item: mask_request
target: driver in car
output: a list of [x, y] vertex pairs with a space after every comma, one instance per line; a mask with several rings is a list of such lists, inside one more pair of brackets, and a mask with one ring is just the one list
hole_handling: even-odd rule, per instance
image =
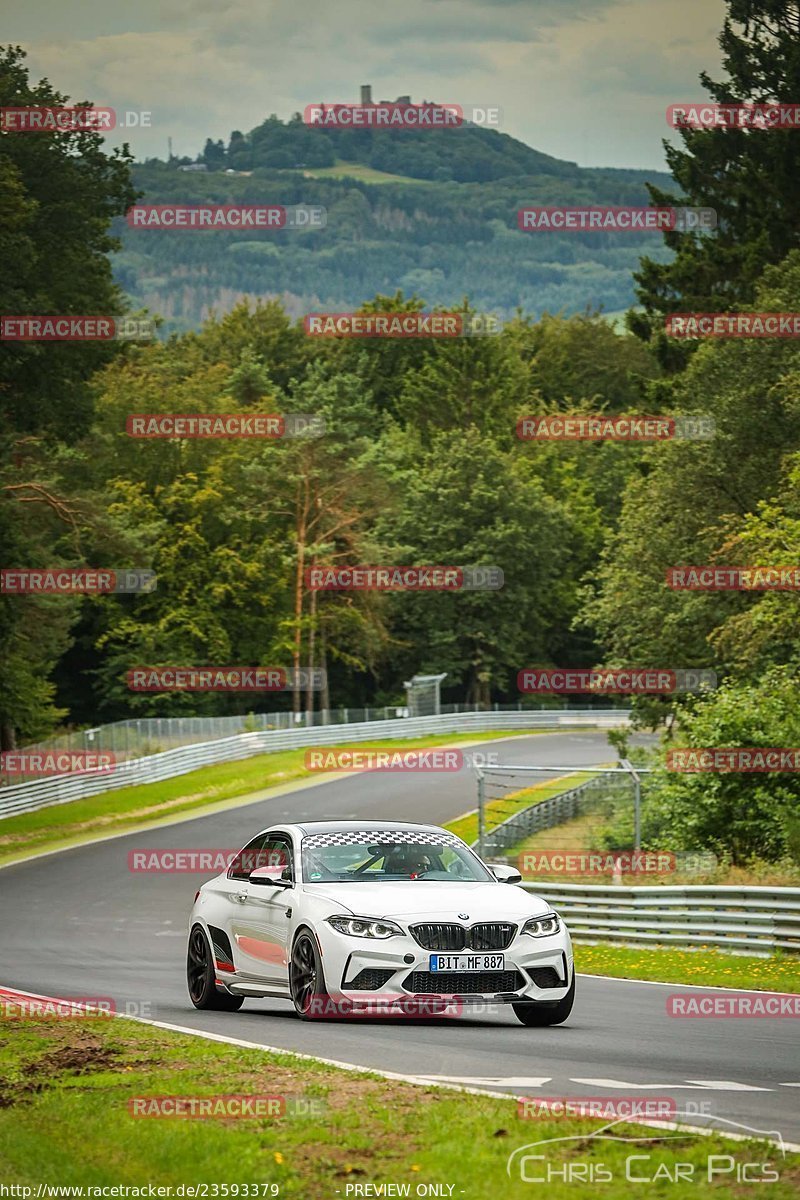
[[385, 870], [387, 874], [404, 874], [414, 879], [432, 869], [432, 862], [430, 858], [420, 847], [411, 845], [395, 846], [387, 855], [385, 863]]

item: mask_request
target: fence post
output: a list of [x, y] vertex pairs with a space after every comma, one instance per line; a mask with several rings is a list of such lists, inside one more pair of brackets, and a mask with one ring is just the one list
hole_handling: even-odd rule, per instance
[[477, 774], [478, 808], [478, 856], [483, 859], [484, 853], [485, 831], [485, 801], [484, 778], [483, 772], [478, 767]]
[[634, 774], [634, 784], [635, 788], [634, 805], [634, 849], [638, 852], [641, 848], [641, 789], [640, 778], [638, 774]]
[[628, 759], [621, 759], [620, 763], [630, 774], [632, 778], [634, 786], [634, 850], [638, 852], [641, 848], [641, 785], [639, 776], [632, 764]]

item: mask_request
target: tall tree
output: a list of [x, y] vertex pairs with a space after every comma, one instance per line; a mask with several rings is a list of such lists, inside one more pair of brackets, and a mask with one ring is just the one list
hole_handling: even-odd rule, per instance
[[[747, 671], [746, 659], [738, 660], [742, 640], [713, 638], [716, 630], [753, 606], [753, 594], [669, 590], [665, 571], [674, 566], [714, 563], [722, 565], [761, 565], [752, 556], [767, 543], [733, 538], [733, 532], [746, 529], [761, 500], [779, 495], [785, 456], [800, 449], [800, 351], [792, 339], [722, 341], [701, 346], [682, 375], [655, 384], [661, 402], [677, 410], [706, 412], [716, 421], [716, 436], [709, 441], [663, 443], [652, 447], [645, 456], [644, 473], [633, 479], [626, 490], [619, 526], [609, 536], [597, 574], [597, 586], [583, 613], [587, 621], [595, 626], [615, 662], [657, 666], [704, 666], [721, 671]], [[793, 311], [800, 307], [800, 251], [793, 251], [782, 265], [767, 269], [756, 293], [756, 303], [766, 310]], [[724, 648], [732, 656], [720, 662], [719, 654]]]
[[[0, 209], [9, 220], [4, 237], [13, 238], [10, 255], [0, 257], [0, 303], [4, 314], [84, 314], [117, 315], [124, 311], [127, 303], [114, 283], [108, 253], [120, 245], [108, 232], [113, 218], [124, 213], [136, 199], [130, 179], [131, 157], [126, 146], [106, 153], [100, 132], [72, 130], [30, 133], [6, 131], [0, 140]], [[87, 378], [117, 351], [112, 342], [66, 342], [9, 342], [4, 346], [0, 395], [4, 420], [14, 430], [24, 433], [42, 432], [73, 442], [88, 426], [92, 414]], [[64, 106], [69, 100], [46, 81], [31, 83], [19, 46], [0, 49], [0, 106]]]
[[[107, 153], [98, 132], [65, 131], [26, 133], [5, 130], [0, 140], [0, 312], [10, 315], [121, 315], [126, 303], [113, 281], [108, 254], [118, 243], [108, 234], [111, 222], [134, 202], [127, 147]], [[69, 496], [64, 494], [58, 461], [63, 444], [74, 443], [89, 427], [92, 412], [91, 373], [120, 350], [111, 342], [63, 342], [5, 341], [0, 376], [0, 560], [8, 566], [82, 565], [79, 541], [73, 537], [81, 519]], [[53, 706], [52, 668], [69, 643], [69, 629], [78, 607], [67, 598], [6, 595], [0, 598], [0, 656], [8, 666], [0, 693], [0, 742], [7, 750], [19, 735], [31, 738], [45, 731], [57, 714]], [[0, 49], [0, 107], [61, 107], [68, 101], [45, 81], [31, 83], [20, 46]]]
[[403, 448], [386, 446], [383, 457], [402, 502], [379, 523], [381, 540], [393, 546], [391, 563], [466, 567], [497, 566], [504, 572], [503, 586], [497, 590], [399, 593], [392, 597], [392, 628], [398, 644], [394, 659], [395, 672], [448, 672], [448, 686], [456, 687], [471, 702], [485, 703], [500, 690], [516, 698], [516, 672], [550, 654], [554, 630], [564, 621], [568, 586], [565, 569], [571, 535], [569, 519], [560, 500], [550, 497], [514, 449], [503, 450], [477, 426], [439, 432], [426, 450], [411, 436]]
[[[689, 772], [666, 769], [662, 756], [648, 782], [647, 798], [643, 808], [643, 843], [646, 848], [672, 847], [690, 850], [708, 849], [738, 865], [749, 865], [754, 859], [773, 863], [784, 860], [795, 869], [800, 856], [800, 782], [795, 772], [774, 770], [746, 773], [725, 770]], [[774, 668], [752, 683], [725, 681], [716, 692], [690, 701], [682, 714], [679, 734], [670, 749], [796, 747], [800, 742], [800, 683], [795, 669]]]
[[[664, 141], [668, 164], [681, 190], [679, 197], [649, 185], [652, 202], [658, 205], [682, 204], [714, 208], [719, 222], [715, 231], [701, 235], [669, 231], [663, 236], [675, 256], [666, 264], [644, 257], [636, 277], [638, 297], [646, 312], [629, 316], [632, 329], [644, 338], [654, 338], [663, 362], [677, 366], [686, 359], [687, 345], [670, 343], [659, 330], [664, 314], [679, 311], [728, 311], [750, 304], [755, 294], [756, 283], [766, 265], [779, 262], [792, 249], [800, 246], [800, 129], [681, 128], [682, 148]], [[699, 78], [716, 103], [785, 101], [794, 104], [800, 93], [800, 4], [795, 0], [727, 0], [727, 14], [719, 41], [727, 78], [715, 83], [705, 71]]]

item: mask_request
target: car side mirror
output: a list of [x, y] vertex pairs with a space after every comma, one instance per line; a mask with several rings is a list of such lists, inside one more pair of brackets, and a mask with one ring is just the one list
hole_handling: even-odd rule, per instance
[[293, 887], [290, 868], [278, 864], [259, 867], [253, 870], [248, 877], [250, 883], [255, 885], [279, 887]]
[[518, 884], [522, 882], [522, 875], [517, 869], [507, 864], [487, 864], [498, 882], [509, 884]]

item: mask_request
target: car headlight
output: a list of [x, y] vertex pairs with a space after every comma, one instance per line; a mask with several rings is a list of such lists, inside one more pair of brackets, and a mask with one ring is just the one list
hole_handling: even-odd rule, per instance
[[523, 926], [521, 933], [536, 937], [540, 937], [553, 935], [559, 932], [560, 928], [560, 923], [558, 915], [554, 912], [549, 912], [538, 917], [528, 920]]
[[339, 932], [350, 936], [377, 939], [383, 940], [398, 935], [403, 935], [403, 931], [394, 921], [365, 917], [336, 915], [328, 918], [328, 923]]

